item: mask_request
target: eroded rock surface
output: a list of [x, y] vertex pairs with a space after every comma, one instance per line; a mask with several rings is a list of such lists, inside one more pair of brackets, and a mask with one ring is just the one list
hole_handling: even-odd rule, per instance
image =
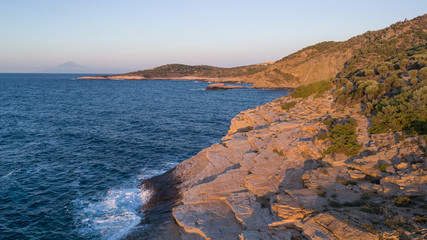
[[[209, 147], [190, 159], [183, 162], [164, 175], [173, 180], [173, 186], [177, 193], [172, 203], [163, 205], [163, 212], [147, 212], [146, 224], [150, 225], [150, 218], [163, 214], [164, 220], [147, 227], [153, 229], [163, 229], [156, 234], [156, 239], [365, 239], [370, 239], [402, 237], [423, 239], [427, 236], [426, 217], [427, 183], [424, 141], [419, 135], [398, 140], [399, 133], [369, 135], [367, 131], [369, 124], [368, 119], [358, 113], [361, 109], [349, 108], [344, 111], [335, 107], [331, 95], [322, 98], [297, 100], [286, 97], [241, 113], [232, 120], [229, 132], [220, 143]], [[359, 155], [351, 157], [342, 154], [324, 155], [324, 150], [330, 146], [330, 141], [317, 139], [318, 134], [328, 128], [322, 123], [327, 117], [344, 118], [349, 115], [358, 121], [358, 140], [363, 146]], [[280, 105], [290, 101], [297, 101], [296, 106], [288, 110], [283, 110]], [[158, 198], [153, 201], [153, 207], [173, 198], [164, 199]], [[145, 182], [146, 186], [154, 186], [159, 182], [155, 178]], [[411, 202], [397, 206], [399, 200], [406, 198]], [[164, 184], [156, 190], [165, 192], [169, 186]]]

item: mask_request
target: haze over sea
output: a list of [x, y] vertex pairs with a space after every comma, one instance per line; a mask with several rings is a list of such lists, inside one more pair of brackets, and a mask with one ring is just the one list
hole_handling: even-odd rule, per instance
[[285, 90], [270, 90], [240, 89], [224, 91], [203, 91], [208, 84], [203, 82], [158, 80], [138, 81], [91, 80], [87, 81], [74, 80], [79, 74], [0, 74], [0, 239], [118, 239], [140, 222], [143, 213], [138, 210], [150, 196], [149, 192], [140, 189], [136, 186], [141, 180], [163, 172], [220, 140], [227, 132], [231, 119], [241, 111], [263, 104], [286, 94]]

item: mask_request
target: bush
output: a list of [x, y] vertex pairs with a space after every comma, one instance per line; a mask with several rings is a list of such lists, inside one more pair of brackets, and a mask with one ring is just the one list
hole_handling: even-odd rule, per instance
[[412, 86], [419, 84], [418, 83], [418, 79], [416, 78], [411, 78], [413, 79], [409, 79], [411, 80], [409, 81]]
[[381, 75], [384, 74], [389, 71], [389, 68], [387, 67], [388, 66], [382, 65], [378, 67], [377, 70]]
[[378, 234], [379, 232], [373, 225], [367, 224], [362, 224], [364, 223], [360, 224], [360, 227], [374, 234]]
[[338, 177], [337, 176], [336, 181], [346, 186], [349, 185], [356, 185], [357, 183], [357, 181], [353, 180], [349, 180], [345, 179], [342, 177]]
[[273, 152], [277, 154], [282, 157], [286, 156], [285, 155], [282, 150], [274, 149], [273, 148]]
[[382, 164], [377, 167], [381, 172], [386, 172], [386, 169], [391, 165], [387, 164]]
[[405, 70], [409, 62], [409, 60], [407, 59], [403, 59], [399, 61], [399, 65], [400, 69], [401, 69]]
[[408, 72], [411, 77], [414, 78], [418, 75], [418, 71], [416, 70], [411, 70]]
[[324, 140], [328, 138], [328, 134], [325, 132], [321, 132], [323, 133], [318, 134], [317, 138], [320, 140]]
[[405, 130], [411, 132], [416, 132], [419, 134], [427, 134], [427, 86], [424, 86], [415, 91], [405, 88], [401, 93], [390, 99], [383, 99], [376, 107], [377, 115], [371, 118], [372, 124], [368, 132], [372, 134], [385, 132], [390, 129], [395, 132]]
[[374, 76], [375, 76], [375, 71], [371, 69], [366, 70], [364, 71], [364, 75], [369, 77]]
[[282, 104], [281, 107], [282, 110], [286, 110], [286, 111], [292, 108], [296, 105], [296, 102], [294, 101], [290, 102], [287, 102]]
[[297, 87], [291, 95], [292, 98], [305, 98], [317, 93], [322, 93], [333, 88], [332, 84], [330, 80], [327, 79], [319, 81], [310, 83], [306, 85], [304, 85]]
[[394, 204], [399, 207], [404, 207], [411, 206], [412, 204], [411, 200], [408, 197], [404, 196], [398, 196], [400, 197], [395, 197], [393, 200]]
[[324, 120], [323, 124], [329, 126], [331, 126], [334, 122], [335, 124], [335, 119], [334, 119], [329, 116]]
[[349, 156], [353, 156], [358, 154], [362, 146], [357, 143], [357, 136], [355, 132], [356, 125], [352, 119], [353, 123], [348, 121], [344, 124], [340, 123], [335, 125], [331, 128], [330, 134], [329, 136], [332, 141], [332, 146], [324, 152], [327, 154], [334, 153], [343, 153]]
[[427, 79], [427, 67], [422, 67], [424, 68], [420, 69], [419, 74], [421, 78], [426, 79]]

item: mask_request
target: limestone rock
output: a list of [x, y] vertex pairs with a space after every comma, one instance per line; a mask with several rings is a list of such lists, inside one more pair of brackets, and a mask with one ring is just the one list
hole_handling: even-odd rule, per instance
[[[158, 193], [150, 205], [153, 210], [147, 212], [145, 233], [157, 232], [157, 239], [225, 239], [378, 239], [378, 234], [386, 235], [395, 231], [391, 226], [402, 224], [403, 219], [412, 219], [416, 214], [426, 216], [427, 212], [419, 207], [409, 208], [395, 206], [393, 199], [404, 196], [421, 198], [427, 196], [427, 183], [425, 155], [419, 145], [420, 137], [408, 137], [405, 141], [397, 142], [393, 134], [368, 134], [369, 119], [352, 110], [342, 110], [335, 108], [330, 97], [299, 100], [295, 107], [287, 111], [281, 110], [281, 103], [291, 101], [288, 96], [241, 113], [232, 120], [229, 132], [220, 143], [213, 145], [164, 174], [143, 183]], [[330, 155], [323, 154], [327, 141], [319, 141], [315, 138], [321, 130], [326, 130], [322, 122], [329, 114], [335, 118], [344, 118], [350, 114], [358, 121], [358, 139], [365, 145], [359, 156], [351, 157], [342, 154]], [[417, 236], [415, 229], [427, 229], [426, 222], [409, 221], [412, 236]], [[176, 189], [176, 193], [169, 194], [167, 188]]]

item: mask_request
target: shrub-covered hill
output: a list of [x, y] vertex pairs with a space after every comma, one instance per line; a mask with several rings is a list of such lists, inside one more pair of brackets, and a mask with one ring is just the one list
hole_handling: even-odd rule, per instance
[[396, 131], [400, 131], [404, 130], [421, 134], [427, 134], [427, 47], [425, 44], [399, 53], [393, 57], [383, 61], [379, 60], [363, 66], [363, 68], [354, 69], [342, 78], [337, 78], [333, 80], [337, 88], [334, 93], [335, 98], [337, 102], [347, 106], [361, 103], [364, 113], [371, 117], [372, 123], [370, 130], [371, 133], [381, 133], [389, 130]]
[[245, 76], [249, 75], [266, 70], [271, 63], [264, 63], [262, 64], [257, 64], [246, 66], [237, 67], [229, 68], [224, 68], [205, 65], [200, 65], [194, 66], [179, 64], [170, 64], [161, 66], [151, 69], [138, 71], [125, 74], [123, 75], [134, 76], [139, 76], [147, 79], [160, 78], [183, 78], [187, 77], [198, 78], [232, 78]]
[[269, 66], [267, 70], [252, 75], [244, 78], [244, 81], [254, 83], [254, 87], [294, 87], [321, 79], [339, 76], [346, 76], [352, 73], [357, 69], [364, 68], [376, 63], [384, 61], [397, 56], [412, 48], [426, 44], [427, 40], [427, 14], [408, 21], [399, 22], [394, 24], [387, 28], [376, 31], [369, 31], [366, 33], [352, 38], [343, 42], [323, 42], [303, 49], [280, 60]]
[[427, 134], [427, 47], [425, 44], [407, 50], [398, 54], [394, 57], [381, 61], [372, 62], [368, 65], [360, 65], [364, 67], [354, 69], [344, 77], [325, 79], [297, 87], [291, 95], [294, 98], [305, 98], [312, 95], [316, 98], [324, 95], [324, 92], [332, 92], [334, 97], [334, 101], [343, 108], [361, 106], [361, 113], [365, 114], [372, 121], [368, 131], [372, 134], [389, 132], [390, 131], [396, 132], [405, 131], [410, 134]]

